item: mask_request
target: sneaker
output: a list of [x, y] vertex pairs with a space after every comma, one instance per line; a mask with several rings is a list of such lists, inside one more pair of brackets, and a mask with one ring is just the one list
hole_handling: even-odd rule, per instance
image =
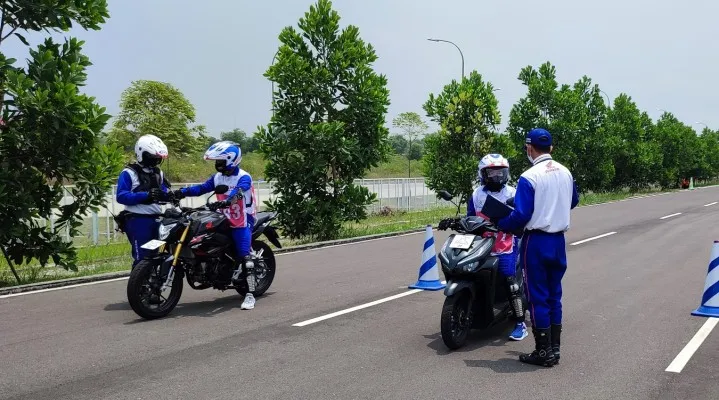
[[245, 310], [249, 310], [254, 308], [255, 304], [255, 300], [254, 296], [250, 293], [248, 293], [245, 297], [245, 298], [241, 306], [241, 309]]
[[509, 339], [517, 341], [519, 341], [527, 337], [528, 335], [528, 331], [524, 322], [519, 322], [515, 327], [511, 334], [510, 333]]

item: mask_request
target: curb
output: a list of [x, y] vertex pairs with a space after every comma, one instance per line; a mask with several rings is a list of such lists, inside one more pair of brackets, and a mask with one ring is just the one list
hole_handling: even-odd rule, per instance
[[[70, 278], [52, 281], [14, 286], [4, 288], [0, 288], [0, 296], [41, 290], [85, 283], [110, 280], [128, 277], [131, 273], [128, 271], [101, 274], [75, 278]], [[313, 243], [274, 250], [275, 254], [291, 253], [341, 245], [370, 241], [378, 239], [393, 237], [414, 233], [424, 232], [426, 228], [417, 228], [417, 229], [388, 233], [363, 236], [353, 238], [333, 240]]]

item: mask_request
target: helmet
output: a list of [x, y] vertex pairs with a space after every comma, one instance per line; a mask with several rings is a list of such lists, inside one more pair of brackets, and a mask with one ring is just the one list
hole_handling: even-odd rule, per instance
[[153, 135], [142, 135], [137, 141], [135, 145], [135, 154], [139, 164], [146, 167], [154, 167], [160, 164], [162, 160], [168, 157], [168, 151], [166, 146], [161, 139]]
[[219, 173], [231, 172], [239, 165], [242, 157], [241, 154], [241, 150], [238, 144], [228, 141], [222, 141], [211, 145], [205, 153], [203, 158], [206, 160], [215, 160], [215, 168]]
[[488, 154], [481, 159], [478, 166], [478, 172], [480, 183], [490, 190], [495, 192], [501, 190], [504, 185], [509, 181], [509, 161], [500, 154]]

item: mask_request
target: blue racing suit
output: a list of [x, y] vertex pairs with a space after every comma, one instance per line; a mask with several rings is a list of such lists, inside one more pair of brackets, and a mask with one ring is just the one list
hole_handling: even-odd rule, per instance
[[251, 203], [251, 199], [252, 177], [245, 171], [237, 167], [229, 176], [219, 173], [215, 174], [202, 184], [180, 189], [185, 196], [200, 196], [207, 193], [213, 192], [216, 186], [226, 184], [229, 188], [227, 193], [217, 195], [218, 200], [232, 199], [239, 194], [240, 198], [236, 203], [225, 209], [223, 211], [227, 217], [231, 227], [231, 233], [238, 257], [242, 258], [249, 255], [251, 250], [251, 239], [252, 227], [255, 221], [253, 215], [246, 212]]
[[141, 246], [152, 239], [156, 239], [159, 226], [158, 217], [162, 212], [161, 206], [150, 202], [149, 190], [153, 188], [160, 188], [163, 192], [167, 193], [169, 189], [169, 184], [164, 178], [164, 174], [158, 169], [152, 170], [148, 168], [143, 168], [136, 164], [134, 166], [123, 169], [118, 178], [117, 186], [116, 201], [125, 206], [125, 211], [129, 213], [125, 220], [123, 228], [132, 247], [133, 267], [139, 263], [149, 250], [142, 249]]
[[564, 232], [568, 230], [570, 225], [570, 210], [577, 206], [579, 200], [576, 185], [571, 174], [567, 168], [553, 160], [548, 153], [536, 158], [532, 167], [523, 173], [519, 179], [514, 202], [515, 206], [514, 211], [508, 216], [499, 221], [498, 226], [501, 231], [512, 232], [525, 228], [520, 249], [525, 282], [525, 292], [530, 306], [532, 324], [535, 329], [549, 329], [550, 325], [560, 325], [562, 320], [562, 291], [561, 280], [566, 271], [567, 265]]

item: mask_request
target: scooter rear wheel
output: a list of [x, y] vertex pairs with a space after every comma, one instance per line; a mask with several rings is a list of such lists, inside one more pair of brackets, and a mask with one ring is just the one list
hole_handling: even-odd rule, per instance
[[467, 338], [472, 326], [471, 295], [468, 290], [464, 290], [451, 296], [446, 297], [443, 306], [441, 316], [441, 334], [444, 344], [450, 349], [454, 350], [463, 346]]

